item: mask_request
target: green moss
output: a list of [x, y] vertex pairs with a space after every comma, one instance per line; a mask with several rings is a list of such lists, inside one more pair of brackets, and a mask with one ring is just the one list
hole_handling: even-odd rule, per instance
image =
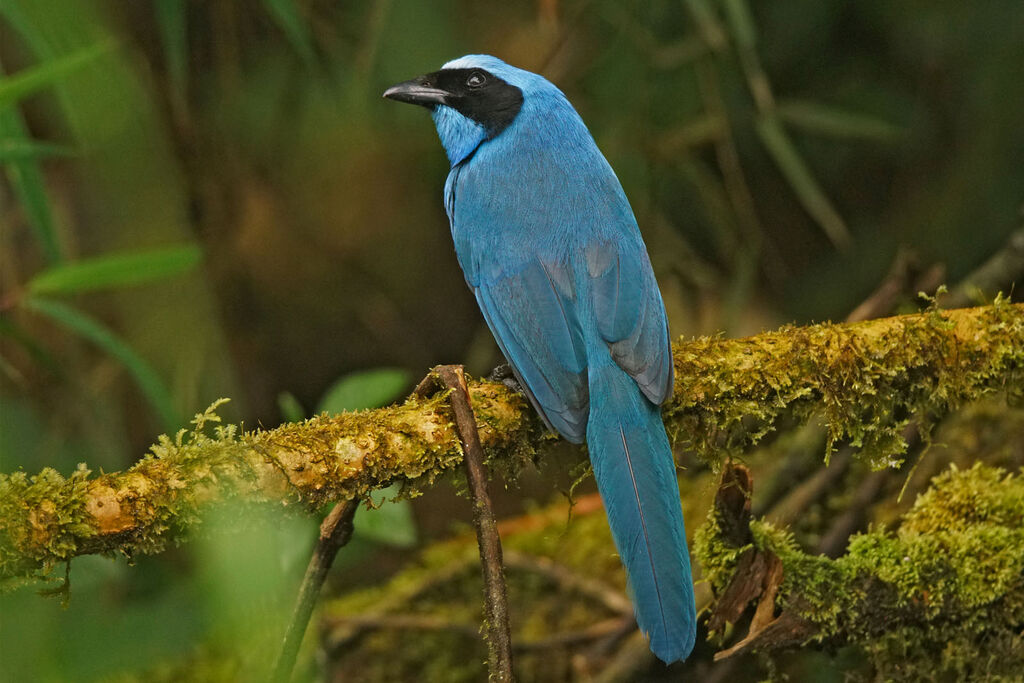
[[[0, 579], [44, 573], [56, 563], [83, 553], [157, 553], [197, 521], [197, 510], [204, 504], [241, 497], [251, 501], [319, 508], [336, 500], [364, 496], [397, 480], [410, 497], [456, 468], [462, 459], [443, 395], [378, 410], [319, 417], [271, 430], [246, 433], [218, 423], [214, 407], [197, 417], [193, 431], [159, 439], [151, 454], [126, 472], [91, 477], [85, 469], [65, 479], [49, 469], [31, 478], [23, 474], [0, 475]], [[1024, 307], [1000, 301], [989, 307], [907, 316], [852, 325], [822, 325], [787, 329], [742, 340], [698, 339], [675, 348], [676, 392], [665, 412], [668, 431], [710, 464], [742, 451], [787, 420], [802, 422], [823, 414], [830, 446], [848, 440], [875, 467], [898, 463], [907, 447], [900, 432], [914, 414], [928, 430], [929, 420], [981, 396], [998, 392], [1020, 399], [1024, 393]], [[497, 383], [471, 383], [469, 392], [481, 425], [481, 439], [493, 470], [514, 478], [525, 463], [535, 459], [547, 436], [524, 399]]]
[[[194, 418], [192, 430], [181, 430], [172, 438], [163, 434], [148, 454], [126, 472], [94, 476], [83, 466], [67, 479], [49, 468], [32, 477], [22, 473], [0, 475], [0, 579], [45, 578], [55, 564], [86, 553], [158, 553], [198, 523], [201, 507], [235, 501], [292, 506], [301, 509], [318, 509], [333, 501], [366, 495], [397, 480], [406, 484], [402, 495], [413, 496], [461, 463], [461, 455], [442, 395], [378, 410], [319, 417], [273, 430], [242, 433], [235, 425], [221, 425], [216, 412], [221, 400]], [[472, 396], [481, 413], [481, 438], [490, 460], [506, 463], [506, 472], [515, 472], [534, 455], [539, 423], [503, 385], [473, 385]]]
[[[1024, 510], [1024, 478], [979, 463], [968, 470], [952, 468], [934, 479], [930, 490], [919, 497], [896, 531], [880, 528], [852, 537], [845, 556], [835, 560], [803, 553], [789, 535], [764, 522], [751, 523], [755, 546], [777, 553], [784, 565], [784, 579], [779, 601], [782, 607], [796, 610], [819, 628], [817, 639], [832, 646], [854, 644], [862, 649], [883, 679], [930, 680], [944, 676], [954, 680], [994, 680], [1024, 672]], [[697, 555], [713, 575], [713, 584], [718, 591], [729, 581], [734, 551], [721, 542], [714, 520], [710, 520], [696, 537]]]
[[947, 312], [933, 311], [923, 314], [849, 324], [827, 324], [787, 328], [745, 339], [701, 338], [678, 345], [675, 355], [676, 382], [675, 399], [665, 412], [673, 436], [711, 464], [740, 454], [775, 429], [783, 417], [802, 423], [820, 414], [828, 431], [828, 453], [839, 443], [850, 443], [861, 457], [877, 468], [899, 464], [908, 447], [902, 433], [912, 416], [919, 418], [926, 436], [933, 419], [994, 391], [1018, 398], [1024, 395], [1024, 315], [1021, 308], [999, 298], [991, 307]]

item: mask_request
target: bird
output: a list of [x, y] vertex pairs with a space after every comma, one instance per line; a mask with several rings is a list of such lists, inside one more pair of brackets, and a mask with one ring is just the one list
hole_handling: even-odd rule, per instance
[[687, 659], [696, 638], [696, 614], [690, 564], [674, 460], [659, 407], [673, 392], [674, 372], [666, 312], [638, 224], [620, 182], [583, 121], [561, 90], [541, 75], [509, 65], [495, 56], [472, 54], [447, 62], [441, 69], [387, 88], [383, 97], [428, 108], [451, 166], [442, 193], [458, 261], [488, 326], [519, 383], [546, 425], [574, 444], [585, 442], [617, 551], [625, 567], [636, 619], [654, 654], [666, 664]]

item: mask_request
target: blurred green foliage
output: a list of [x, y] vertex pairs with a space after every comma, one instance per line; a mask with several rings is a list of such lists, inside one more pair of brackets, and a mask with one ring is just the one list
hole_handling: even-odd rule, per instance
[[[269, 426], [299, 416], [323, 396], [350, 395], [323, 409], [389, 400], [433, 364], [465, 360], [479, 374], [499, 360], [454, 260], [440, 196], [447, 165], [425, 112], [380, 101], [382, 89], [465, 53], [488, 52], [552, 78], [577, 106], [626, 188], [646, 238], [676, 334], [755, 332], [783, 321], [840, 318], [879, 282], [901, 245], [916, 250], [923, 263], [942, 262], [953, 282], [997, 248], [1019, 222], [1024, 183], [1024, 132], [1015, 102], [1024, 100], [1024, 28], [1017, 0], [984, 3], [697, 0], [621, 3], [614, 0], [538, 0], [534, 3], [451, 0], [293, 0], [115, 3], [108, 0], [0, 0], [0, 432], [0, 469], [123, 468], [162, 432], [219, 396], [233, 396], [237, 419]], [[218, 630], [242, 629], [222, 599], [283, 594], [285, 603], [313, 530], [272, 520], [251, 535], [216, 543], [226, 557], [201, 544], [129, 569], [97, 558], [76, 562], [69, 610], [22, 591], [0, 602], [0, 679], [91, 679], [191, 651]], [[428, 536], [443, 533], [462, 509], [441, 493], [418, 503], [418, 525]], [[378, 366], [395, 369], [356, 381], [349, 373]], [[411, 521], [377, 517], [387, 529], [415, 529]], [[304, 543], [301, 553], [275, 533], [279, 527]]]

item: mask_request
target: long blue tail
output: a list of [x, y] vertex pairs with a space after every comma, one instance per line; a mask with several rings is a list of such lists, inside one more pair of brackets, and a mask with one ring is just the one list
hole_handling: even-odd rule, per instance
[[685, 659], [693, 648], [696, 632], [696, 618], [693, 588], [683, 517], [673, 458], [659, 410], [642, 395], [635, 381], [609, 359], [608, 364], [590, 368], [590, 389], [591, 405], [587, 431], [587, 442], [598, 487], [604, 503], [615, 543], [627, 571], [637, 621], [642, 631], [649, 637], [651, 650], [666, 663]]

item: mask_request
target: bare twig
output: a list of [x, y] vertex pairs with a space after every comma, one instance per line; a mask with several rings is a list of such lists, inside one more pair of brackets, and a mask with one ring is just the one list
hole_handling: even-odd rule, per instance
[[628, 617], [615, 617], [596, 622], [588, 627], [579, 630], [557, 633], [542, 639], [516, 642], [514, 649], [518, 652], [534, 652], [542, 650], [572, 646], [606, 638], [610, 636], [620, 636], [635, 628], [635, 623], [631, 613]]
[[945, 268], [937, 264], [922, 270], [914, 253], [905, 249], [898, 252], [885, 278], [871, 294], [847, 316], [846, 322], [856, 322], [889, 315], [894, 311], [901, 297], [914, 296], [920, 291], [931, 292], [942, 283], [945, 273]]
[[971, 305], [972, 301], [982, 299], [1002, 290], [1012, 289], [1014, 284], [1024, 284], [1024, 226], [1012, 233], [1003, 248], [997, 252], [969, 275], [945, 297], [939, 299], [942, 306], [952, 308]]
[[[476, 639], [479, 635], [479, 627], [475, 624], [463, 621], [454, 621], [430, 615], [416, 614], [373, 614], [331, 617], [326, 623], [328, 627], [352, 630], [357, 634], [368, 631], [382, 630], [442, 631], [460, 635], [470, 639]], [[635, 627], [631, 614], [629, 618], [614, 617], [597, 622], [583, 629], [558, 633], [542, 639], [517, 641], [513, 647], [516, 652], [535, 652], [554, 648], [567, 647], [604, 638], [610, 635], [625, 633]]]
[[[344, 629], [357, 635], [365, 631], [382, 630], [445, 631], [462, 635], [475, 640], [479, 635], [479, 626], [468, 621], [454, 621], [436, 616], [420, 614], [364, 614], [355, 615], [334, 616], [324, 622], [325, 626], [332, 629]], [[331, 645], [336, 647], [337, 643]]]
[[352, 499], [337, 503], [321, 524], [319, 538], [303, 579], [292, 618], [289, 624], [275, 668], [272, 680], [278, 683], [285, 683], [290, 679], [298, 651], [304, 636], [310, 617], [327, 574], [339, 549], [350, 540], [353, 530], [353, 519], [359, 503], [358, 499]]
[[[862, 481], [855, 491], [851, 502], [843, 513], [831, 525], [818, 544], [817, 551], [829, 557], [838, 557], [845, 548], [848, 540], [852, 534], [865, 526], [867, 512], [878, 500], [886, 489], [886, 483], [894, 476], [902, 476], [903, 469], [897, 470], [886, 469], [873, 472]], [[903, 437], [908, 444], [908, 449], [916, 448], [920, 440], [919, 422], [913, 419], [903, 430]]]
[[474, 414], [469, 401], [469, 394], [462, 366], [440, 366], [434, 370], [437, 376], [451, 392], [449, 398], [463, 452], [468, 485], [473, 504], [473, 515], [480, 553], [485, 595], [485, 611], [490, 677], [498, 681], [513, 681], [511, 632], [506, 587], [503, 572], [502, 553], [496, 521], [487, 490], [487, 480], [483, 461], [484, 457]]
[[789, 493], [770, 507], [764, 516], [773, 523], [782, 526], [786, 526], [792, 523], [809, 509], [815, 503], [836, 487], [848, 470], [853, 458], [853, 448], [843, 447], [830, 460], [829, 465], [818, 467], [813, 473], [791, 489]]
[[563, 592], [574, 591], [592, 598], [604, 605], [609, 611], [629, 618], [633, 617], [633, 607], [626, 595], [600, 581], [581, 576], [564, 566], [546, 557], [529, 555], [514, 551], [508, 551], [504, 557], [505, 566], [511, 569], [517, 569], [542, 575], [557, 583]]

